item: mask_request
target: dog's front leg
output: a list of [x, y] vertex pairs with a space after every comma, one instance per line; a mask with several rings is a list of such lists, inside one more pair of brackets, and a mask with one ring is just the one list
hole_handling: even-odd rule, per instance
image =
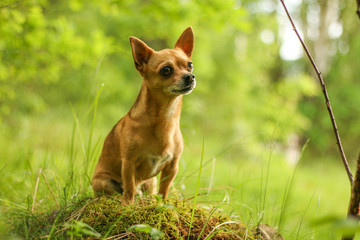
[[124, 199], [126, 203], [130, 203], [133, 202], [136, 190], [135, 175], [135, 162], [130, 160], [123, 160], [122, 163], [122, 170], [123, 192]]
[[170, 187], [174, 179], [177, 174], [178, 170], [178, 159], [176, 159], [168, 165], [162, 170], [160, 180], [159, 195], [160, 193], [165, 201], [167, 198]]

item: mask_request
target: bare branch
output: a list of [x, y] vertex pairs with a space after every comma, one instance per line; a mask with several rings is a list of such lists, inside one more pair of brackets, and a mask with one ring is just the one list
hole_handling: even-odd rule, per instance
[[357, 218], [359, 213], [360, 195], [360, 154], [359, 154], [357, 162], [357, 166], [355, 176], [354, 183], [352, 187], [351, 193], [351, 197], [348, 212], [348, 217], [353, 217]]
[[[348, 212], [347, 217], [349, 219], [354, 219], [358, 221], [359, 221], [359, 214], [360, 194], [360, 154], [359, 154], [357, 162], [357, 164], [354, 182], [352, 186], [351, 192], [351, 196], [349, 204]], [[342, 240], [353, 240], [355, 236], [354, 234], [351, 235], [342, 237]]]
[[[329, 112], [330, 117], [337, 143], [340, 154], [351, 185], [353, 184], [353, 177], [348, 164], [342, 145], [341, 140], [335, 119], [330, 102], [325, 83], [320, 72], [317, 67], [306, 45], [300, 36], [297, 30], [288, 10], [283, 0], [280, 0], [288, 17], [295, 32], [299, 40], [309, 59], [317, 75], [319, 82], [321, 86], [328, 112]], [[359, 2], [360, 0], [356, 0]]]

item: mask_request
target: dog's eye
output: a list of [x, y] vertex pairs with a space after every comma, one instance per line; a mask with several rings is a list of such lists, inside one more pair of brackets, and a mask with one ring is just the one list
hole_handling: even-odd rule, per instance
[[171, 67], [170, 66], [166, 66], [164, 67], [160, 70], [160, 74], [166, 77], [171, 75], [173, 71]]
[[191, 70], [193, 68], [193, 64], [194, 63], [190, 62], [189, 61], [188, 66]]

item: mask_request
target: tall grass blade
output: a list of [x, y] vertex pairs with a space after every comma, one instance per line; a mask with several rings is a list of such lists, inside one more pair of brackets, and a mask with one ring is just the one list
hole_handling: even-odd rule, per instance
[[33, 153], [32, 151], [30, 152], [28, 152], [27, 155], [27, 166], [31, 174], [32, 177], [34, 174], [31, 162], [32, 157]]
[[70, 142], [69, 149], [69, 161], [67, 175], [65, 182], [65, 188], [70, 188], [70, 187], [74, 189], [75, 177], [74, 179], [75, 167], [76, 156], [75, 151], [75, 146], [76, 128], [77, 125], [76, 120], [73, 124]]
[[271, 142], [269, 150], [269, 154], [266, 168], [265, 183], [264, 180], [264, 174], [263, 165], [261, 169], [261, 174], [260, 193], [260, 207], [259, 205], [260, 213], [257, 224], [258, 226], [262, 221], [264, 216], [266, 204], [267, 195], [269, 179], [270, 167], [273, 153], [274, 145], [275, 147], [275, 142], [274, 138], [277, 126], [278, 125], [276, 125], [273, 130], [271, 137]]
[[45, 176], [44, 171], [41, 172], [41, 173], [48, 188], [58, 208], [60, 208], [60, 205], [56, 198], [56, 197], [48, 181], [47, 182], [46, 174]]
[[75, 141], [76, 127], [76, 123], [75, 121], [72, 128], [71, 139], [69, 149], [69, 162], [68, 169], [69, 177], [68, 181], [72, 181], [73, 179], [74, 168], [75, 160]]
[[57, 227], [57, 224], [59, 220], [61, 213], [60, 215], [60, 211], [55, 219], [50, 231], [47, 239], [50, 240], [51, 240], [52, 235]]
[[[205, 240], [210, 240], [215, 234], [221, 230], [222, 229], [217, 229], [224, 225], [229, 224], [233, 224], [238, 222], [234, 221], [227, 221], [229, 222], [225, 222], [218, 225], [214, 227], [212, 231], [206, 236]], [[237, 236], [240, 240], [241, 238]]]
[[207, 219], [207, 220], [204, 225], [197, 239], [198, 240], [200, 240], [203, 233], [210, 219], [213, 214], [217, 209], [215, 207], [210, 213], [208, 218]]
[[[214, 159], [216, 159], [225, 154], [234, 147], [241, 144], [242, 143], [234, 143], [219, 152], [216, 154], [210, 159], [204, 162], [203, 166], [202, 164], [202, 168], [203, 168], [209, 164], [209, 163], [213, 162]], [[187, 174], [188, 175], [184, 175], [181, 181], [182, 182], [184, 182], [184, 179], [190, 179], [192, 175], [199, 171], [199, 168], [197, 168], [195, 169]]]
[[278, 228], [279, 232], [280, 232], [284, 218], [285, 213], [290, 196], [290, 194], [294, 180], [295, 174], [301, 160], [304, 152], [307, 147], [308, 143], [309, 143], [309, 139], [308, 139], [305, 144], [304, 144], [300, 153], [299, 159], [298, 162], [295, 167], [291, 176], [287, 182], [285, 188], [285, 190], [282, 203], [281, 208], [278, 225]]
[[27, 224], [26, 217], [24, 217], [24, 227], [25, 235], [25, 239], [29, 239], [28, 228]]
[[[261, 186], [260, 190], [264, 192], [263, 194], [260, 194], [260, 196], [263, 195], [261, 199], [260, 197], [260, 208], [261, 212], [263, 212], [265, 211], [267, 195], [269, 179], [270, 168], [271, 164], [272, 155], [274, 147], [274, 142], [273, 142], [270, 147], [269, 160], [268, 158], [266, 169], [265, 181], [264, 185], [264, 189], [262, 189], [263, 183], [263, 178], [264, 180], [263, 173], [263, 168], [261, 172], [262, 173], [261, 180]], [[260, 224], [262, 220], [260, 218], [258, 224]]]
[[37, 175], [35, 187], [34, 192], [33, 200], [32, 204], [32, 208], [31, 212], [34, 213], [35, 208], [35, 204], [37, 193], [39, 183], [40, 177], [40, 176], [42, 169], [40, 168]]
[[214, 178], [215, 170], [216, 159], [215, 156], [212, 160], [212, 168], [210, 178], [208, 190], [207, 195], [209, 195], [212, 188]]
[[102, 240], [105, 240], [116, 226], [120, 221], [121, 220], [122, 220], [123, 215], [121, 215], [111, 226], [104, 236], [103, 235]]
[[88, 174], [89, 163], [91, 159], [91, 151], [92, 141], [95, 124], [97, 110], [98, 102], [100, 95], [104, 87], [104, 84], [101, 84], [99, 90], [98, 90], [95, 98], [92, 105], [93, 113], [91, 126], [89, 136], [87, 150], [86, 160], [85, 164], [86, 174], [85, 176], [89, 175]]
[[300, 220], [299, 226], [298, 230], [296, 234], [296, 238], [294, 239], [298, 239], [299, 237], [300, 232], [304, 218], [309, 208], [311, 203], [314, 198], [316, 190], [317, 189], [315, 189], [309, 202]]
[[23, 206], [10, 201], [5, 199], [0, 199], [0, 202], [6, 203], [12, 205], [13, 205], [19, 208], [27, 210], [25, 209], [29, 209]]
[[[98, 158], [101, 152], [102, 148], [103, 138], [99, 137], [96, 143], [93, 147], [93, 150], [91, 154], [92, 155], [92, 159]], [[91, 161], [90, 165], [89, 163], [89, 168], [90, 170], [94, 170], [95, 166], [97, 162], [98, 161]]]
[[83, 134], [80, 128], [80, 123], [77, 115], [74, 108], [73, 107], [71, 103], [71, 108], [75, 121], [76, 128], [79, 135], [81, 148], [82, 150], [82, 152], [85, 158], [86, 154], [84, 140]]
[[199, 170], [195, 192], [193, 207], [190, 221], [190, 225], [189, 229], [188, 240], [190, 239], [190, 235], [193, 221], [196, 205], [198, 193], [199, 189], [201, 173], [202, 169], [203, 158], [204, 154], [204, 145], [205, 137], [203, 136], [202, 148], [201, 157], [200, 165]]

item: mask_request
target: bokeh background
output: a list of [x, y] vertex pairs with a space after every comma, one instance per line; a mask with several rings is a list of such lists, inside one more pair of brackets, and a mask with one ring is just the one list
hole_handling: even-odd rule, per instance
[[[193, 27], [196, 39], [193, 61], [198, 87], [189, 95], [185, 96], [181, 121], [185, 147], [175, 188], [187, 197], [193, 195], [204, 141], [204, 166], [202, 170], [200, 188], [206, 196], [203, 202], [234, 204], [237, 215], [244, 215], [241, 219], [248, 222], [263, 221], [279, 228], [284, 236], [311, 236], [318, 240], [334, 236], [331, 226], [313, 226], [312, 221], [320, 216], [345, 216], [349, 197], [349, 183], [342, 165], [322, 94], [313, 70], [300, 45], [279, 1], [275, 0], [179, 0], [160, 1], [144, 0], [61, 0], [1, 0], [0, 5], [0, 203], [5, 212], [16, 205], [29, 208], [33, 200], [35, 184], [39, 167], [44, 172], [57, 197], [65, 202], [80, 192], [91, 194], [89, 182], [104, 139], [113, 126], [129, 109], [135, 100], [141, 85], [141, 78], [134, 68], [128, 36], [138, 36], [156, 50], [172, 47], [184, 29], [189, 26]], [[359, 117], [360, 109], [359, 67], [360, 33], [355, 1], [335, 0], [286, 0], [287, 5], [326, 82], [346, 154], [352, 167], [359, 153], [360, 131]], [[39, 204], [53, 206], [45, 181], [41, 180], [38, 194]]]

